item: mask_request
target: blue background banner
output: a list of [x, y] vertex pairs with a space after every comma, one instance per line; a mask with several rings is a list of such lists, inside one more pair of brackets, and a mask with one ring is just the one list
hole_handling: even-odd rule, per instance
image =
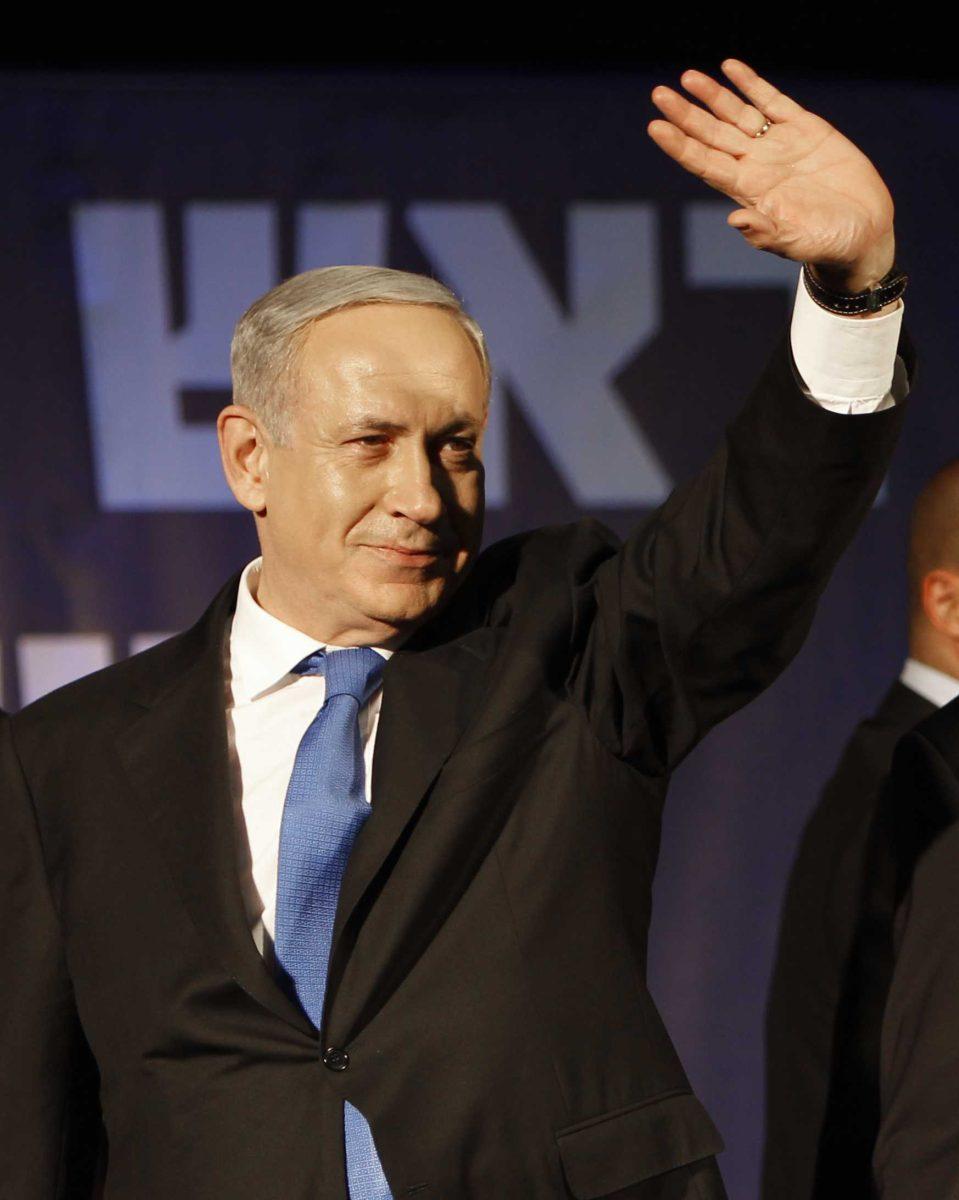
[[[233, 323], [253, 298], [293, 271], [339, 262], [373, 262], [440, 275], [487, 329], [496, 374], [488, 452], [488, 541], [533, 525], [593, 514], [623, 534], [703, 462], [787, 323], [798, 274], [793, 264], [750, 250], [724, 223], [731, 205], [671, 164], [645, 137], [653, 79], [622, 74], [527, 77], [467, 71], [443, 74], [112, 78], [0, 76], [0, 124], [6, 183], [0, 201], [5, 248], [0, 277], [3, 342], [0, 562], [0, 685], [8, 709], [192, 623], [224, 579], [257, 552], [250, 518], [235, 507], [221, 479], [211, 419], [229, 394], [228, 347]], [[722, 1165], [733, 1197], [756, 1196], [762, 1132], [762, 1020], [782, 889], [802, 824], [854, 723], [875, 705], [905, 656], [904, 543], [909, 506], [923, 479], [959, 449], [953, 356], [959, 245], [955, 236], [959, 91], [942, 86], [780, 80], [781, 87], [841, 128], [871, 155], [897, 198], [902, 263], [912, 272], [906, 317], [922, 359], [909, 425], [882, 496], [826, 592], [812, 635], [797, 661], [765, 696], [713, 734], [678, 772], [667, 811], [651, 951], [653, 988], [693, 1081], [728, 1141]]]

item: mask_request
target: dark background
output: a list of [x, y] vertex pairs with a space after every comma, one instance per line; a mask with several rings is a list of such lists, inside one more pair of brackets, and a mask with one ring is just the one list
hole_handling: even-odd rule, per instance
[[[224, 577], [256, 551], [246, 517], [228, 512], [104, 512], [97, 506], [69, 215], [77, 203], [142, 199], [163, 202], [175, 238], [179, 213], [193, 200], [266, 199], [289, 213], [300, 200], [378, 197], [390, 203], [389, 263], [430, 270], [403, 214], [414, 200], [493, 201], [506, 205], [558, 298], [564, 298], [563, 212], [575, 200], [652, 201], [659, 222], [662, 320], [658, 336], [617, 375], [616, 386], [677, 480], [699, 466], [788, 319], [792, 298], [782, 286], [732, 290], [687, 287], [680, 215], [689, 203], [717, 198], [669, 163], [645, 137], [650, 88], [692, 66], [715, 73], [723, 56], [741, 56], [861, 144], [886, 177], [897, 200], [901, 261], [912, 273], [906, 312], [922, 361], [911, 417], [885, 493], [838, 570], [803, 654], [765, 696], [709, 738], [677, 775], [665, 831], [652, 950], [655, 990], [695, 1086], [728, 1139], [723, 1165], [732, 1197], [755, 1198], [761, 1138], [763, 1008], [782, 888], [801, 825], [853, 724], [876, 703], [905, 654], [902, 564], [908, 509], [924, 478], [959, 449], [952, 355], [956, 312], [959, 93], [948, 39], [920, 5], [881, 18], [873, 8], [805, 10], [789, 18], [762, 11], [737, 22], [708, 13], [581, 8], [571, 16], [489, 4], [473, 9], [389, 6], [353, 12], [300, 11], [268, 25], [268, 13], [206, 17], [139, 11], [127, 20], [62, 19], [5, 41], [0, 57], [0, 146], [4, 152], [0, 302], [5, 342], [0, 400], [5, 466], [0, 482], [0, 640], [6, 704], [19, 703], [19, 641], [24, 635], [107, 634], [118, 656], [136, 631], [179, 628], [193, 620]], [[507, 396], [512, 502], [489, 518], [488, 537], [579, 513], [517, 404]], [[590, 510], [623, 532], [645, 512]], [[237, 314], [252, 296], [226, 298]]]
[[361, 70], [376, 67], [438, 71], [468, 67], [513, 69], [527, 73], [561, 70], [580, 72], [666, 68], [675, 73], [689, 65], [706, 71], [727, 56], [741, 57], [759, 69], [883, 80], [955, 80], [958, 71], [954, 39], [948, 35], [947, 9], [930, 3], [899, 4], [887, 9], [860, 3], [783, 5], [605, 4], [582, 6], [509, 4], [497, 1], [481, 4], [407, 4], [327, 5], [280, 12], [226, 10], [216, 15], [209, 11], [165, 6], [162, 13], [145, 9], [110, 14], [77, 9], [60, 12], [55, 20], [23, 8], [17, 13], [16, 35], [6, 37], [0, 51], [0, 69], [145, 70], [211, 69], [222, 72], [268, 69], [281, 73], [337, 67]]

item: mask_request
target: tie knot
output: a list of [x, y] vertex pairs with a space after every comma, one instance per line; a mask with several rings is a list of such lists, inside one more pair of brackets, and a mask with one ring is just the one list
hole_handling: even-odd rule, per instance
[[334, 651], [318, 651], [306, 657], [292, 669], [292, 673], [307, 675], [323, 674], [326, 681], [326, 700], [336, 695], [352, 695], [362, 707], [379, 685], [386, 659], [368, 646]]

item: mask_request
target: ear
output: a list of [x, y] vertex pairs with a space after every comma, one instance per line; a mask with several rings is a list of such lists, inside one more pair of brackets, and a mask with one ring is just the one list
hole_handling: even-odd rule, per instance
[[936, 629], [959, 642], [959, 573], [942, 568], [938, 568], [928, 573], [922, 580], [922, 605], [927, 618]]
[[266, 510], [269, 475], [269, 459], [272, 442], [259, 419], [249, 408], [239, 405], [229, 405], [221, 411], [217, 420], [217, 432], [223, 469], [228, 484], [234, 496], [241, 505], [255, 514], [261, 514]]

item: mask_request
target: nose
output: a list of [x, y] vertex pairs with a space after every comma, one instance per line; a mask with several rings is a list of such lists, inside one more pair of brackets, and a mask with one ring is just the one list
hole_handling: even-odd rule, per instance
[[409, 445], [394, 458], [389, 488], [384, 498], [387, 509], [394, 516], [403, 516], [421, 525], [435, 524], [443, 514], [446, 505], [433, 477], [435, 468], [425, 447]]

